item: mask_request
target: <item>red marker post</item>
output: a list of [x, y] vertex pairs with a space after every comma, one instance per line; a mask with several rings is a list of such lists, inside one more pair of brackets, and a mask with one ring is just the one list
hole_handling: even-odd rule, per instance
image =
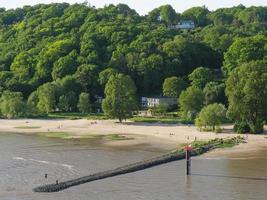
[[192, 149], [191, 145], [189, 145], [184, 148], [186, 155], [186, 175], [190, 175], [191, 173], [191, 153]]

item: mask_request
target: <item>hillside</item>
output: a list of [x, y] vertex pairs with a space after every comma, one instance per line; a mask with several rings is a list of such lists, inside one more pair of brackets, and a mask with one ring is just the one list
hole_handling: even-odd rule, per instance
[[[0, 9], [0, 92], [2, 96], [2, 102], [14, 97], [28, 103], [32, 109], [38, 108], [45, 112], [60, 111], [76, 111], [78, 98], [82, 92], [84, 99], [90, 97], [90, 102], [95, 102], [97, 96], [104, 97], [104, 88], [111, 75], [118, 73], [129, 75], [136, 86], [137, 97], [163, 94], [162, 87], [164, 80], [169, 77], [178, 77], [180, 82], [184, 80], [182, 89], [199, 79], [199, 72], [206, 80], [202, 81], [198, 87], [206, 93], [215, 88], [218, 98], [212, 102], [228, 104], [224, 93], [225, 81], [234, 69], [252, 61], [261, 61], [266, 63], [267, 7], [251, 7], [247, 8], [241, 5], [231, 8], [224, 8], [211, 12], [205, 7], [194, 7], [178, 14], [170, 5], [164, 5], [151, 11], [147, 16], [141, 16], [134, 10], [123, 4], [107, 6], [99, 9], [83, 4], [70, 5], [66, 3], [54, 4], [42, 4], [10, 10]], [[178, 23], [192, 23], [193, 27], [186, 29], [177, 27]], [[214, 79], [207, 79], [205, 73], [216, 75]], [[205, 92], [204, 85], [209, 82], [216, 82], [209, 84]], [[199, 70], [193, 71], [201, 66], [205, 68]], [[3, 108], [9, 107], [4, 104]], [[176, 93], [176, 98], [180, 95]]]

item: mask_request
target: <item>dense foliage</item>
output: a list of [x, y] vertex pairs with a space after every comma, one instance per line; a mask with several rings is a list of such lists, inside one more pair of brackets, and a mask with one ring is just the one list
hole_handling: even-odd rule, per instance
[[123, 119], [126, 119], [132, 116], [132, 112], [137, 109], [136, 92], [136, 87], [132, 79], [127, 75], [119, 74], [115, 74], [117, 75], [112, 75], [108, 81], [105, 88], [105, 98], [102, 103], [102, 107], [105, 114], [111, 117], [118, 118], [121, 123]]
[[216, 103], [212, 104], [211, 104], [203, 108], [196, 119], [196, 126], [201, 130], [209, 130], [216, 131], [216, 127], [218, 132], [220, 130], [220, 126], [225, 119], [226, 117], [226, 110], [224, 106], [224, 105]]
[[263, 61], [253, 61], [249, 63], [244, 64], [240, 67], [235, 69], [228, 78], [226, 82], [226, 95], [228, 96], [229, 104], [229, 116], [233, 118], [236, 122], [236, 128], [239, 129], [238, 127], [239, 125], [243, 127], [246, 125], [251, 133], [261, 133], [263, 130], [264, 121], [267, 119], [267, 60]]
[[[104, 97], [105, 86], [109, 81], [110, 77], [123, 74], [130, 78], [136, 86], [136, 94], [139, 98], [143, 96], [161, 95], [178, 97], [187, 84], [191, 87], [180, 97], [184, 98], [191, 93], [198, 93], [199, 97], [192, 96], [193, 99], [189, 99], [194, 108], [183, 108], [183, 100], [179, 100], [181, 112], [187, 116], [192, 111], [192, 118], [196, 117], [202, 106], [217, 103], [228, 104], [224, 91], [225, 81], [236, 69], [248, 62], [260, 60], [266, 60], [266, 35], [267, 7], [245, 7], [241, 5], [231, 8], [222, 8], [211, 12], [205, 7], [193, 7], [179, 14], [169, 5], [164, 5], [151, 11], [146, 16], [141, 16], [134, 10], [123, 4], [110, 5], [97, 9], [85, 3], [81, 4], [53, 3], [48, 5], [43, 4], [8, 10], [0, 9], [0, 93], [3, 99], [10, 98], [19, 100], [34, 112], [48, 113], [53, 112], [71, 112], [79, 110], [83, 112], [99, 110], [100, 103], [95, 103], [100, 97]], [[197, 26], [193, 29], [181, 29], [173, 28], [177, 23], [185, 20], [192, 20]], [[5, 107], [1, 105], [1, 114], [7, 118]], [[231, 110], [231, 96], [229, 91], [228, 96]], [[92, 105], [88, 107], [84, 105], [87, 101]], [[19, 115], [23, 115], [24, 111], [18, 111]], [[261, 116], [261, 120], [266, 120], [266, 116]], [[14, 103], [14, 110], [18, 104]], [[267, 68], [265, 63], [262, 68]], [[13, 113], [8, 117], [13, 117]]]
[[183, 89], [186, 87], [186, 83], [185, 82], [182, 78], [173, 76], [174, 77], [169, 77], [164, 80], [163, 87], [163, 92], [164, 96], [169, 97], [174, 97], [178, 98]]

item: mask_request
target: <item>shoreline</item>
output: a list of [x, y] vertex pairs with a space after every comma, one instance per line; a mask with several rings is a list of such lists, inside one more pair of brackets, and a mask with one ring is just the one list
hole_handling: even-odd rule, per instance
[[[103, 139], [104, 145], [115, 146], [126, 146], [147, 144], [151, 146], [168, 150], [173, 149], [182, 144], [190, 143], [195, 140], [205, 141], [217, 138], [228, 138], [240, 135], [233, 132], [231, 124], [222, 126], [223, 132], [218, 134], [210, 132], [199, 132], [194, 125], [168, 124], [156, 123], [144, 123], [125, 121], [127, 122], [121, 124], [116, 122], [115, 120], [92, 120], [82, 119], [76, 120], [54, 119], [14, 119], [10, 120], [6, 119], [0, 119], [0, 133], [18, 133], [30, 135], [43, 135], [48, 134], [52, 135], [58, 133], [66, 137], [64, 139], [91, 139], [98, 138]], [[265, 125], [265, 132], [261, 135], [248, 134], [247, 144], [241, 144], [232, 148], [221, 149], [210, 152], [204, 155], [204, 157], [227, 156], [231, 156], [242, 153], [243, 154], [250, 153], [264, 149], [267, 149], [267, 137], [266, 132], [267, 128]]]

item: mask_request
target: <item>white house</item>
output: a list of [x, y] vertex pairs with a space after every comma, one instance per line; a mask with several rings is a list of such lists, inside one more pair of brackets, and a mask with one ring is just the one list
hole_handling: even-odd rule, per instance
[[142, 107], [156, 107], [162, 105], [170, 106], [174, 106], [177, 105], [177, 100], [176, 98], [164, 97], [142, 97], [141, 99], [141, 103]]
[[195, 28], [195, 23], [191, 20], [184, 20], [186, 21], [182, 21], [175, 25], [170, 26], [170, 29], [190, 29]]

